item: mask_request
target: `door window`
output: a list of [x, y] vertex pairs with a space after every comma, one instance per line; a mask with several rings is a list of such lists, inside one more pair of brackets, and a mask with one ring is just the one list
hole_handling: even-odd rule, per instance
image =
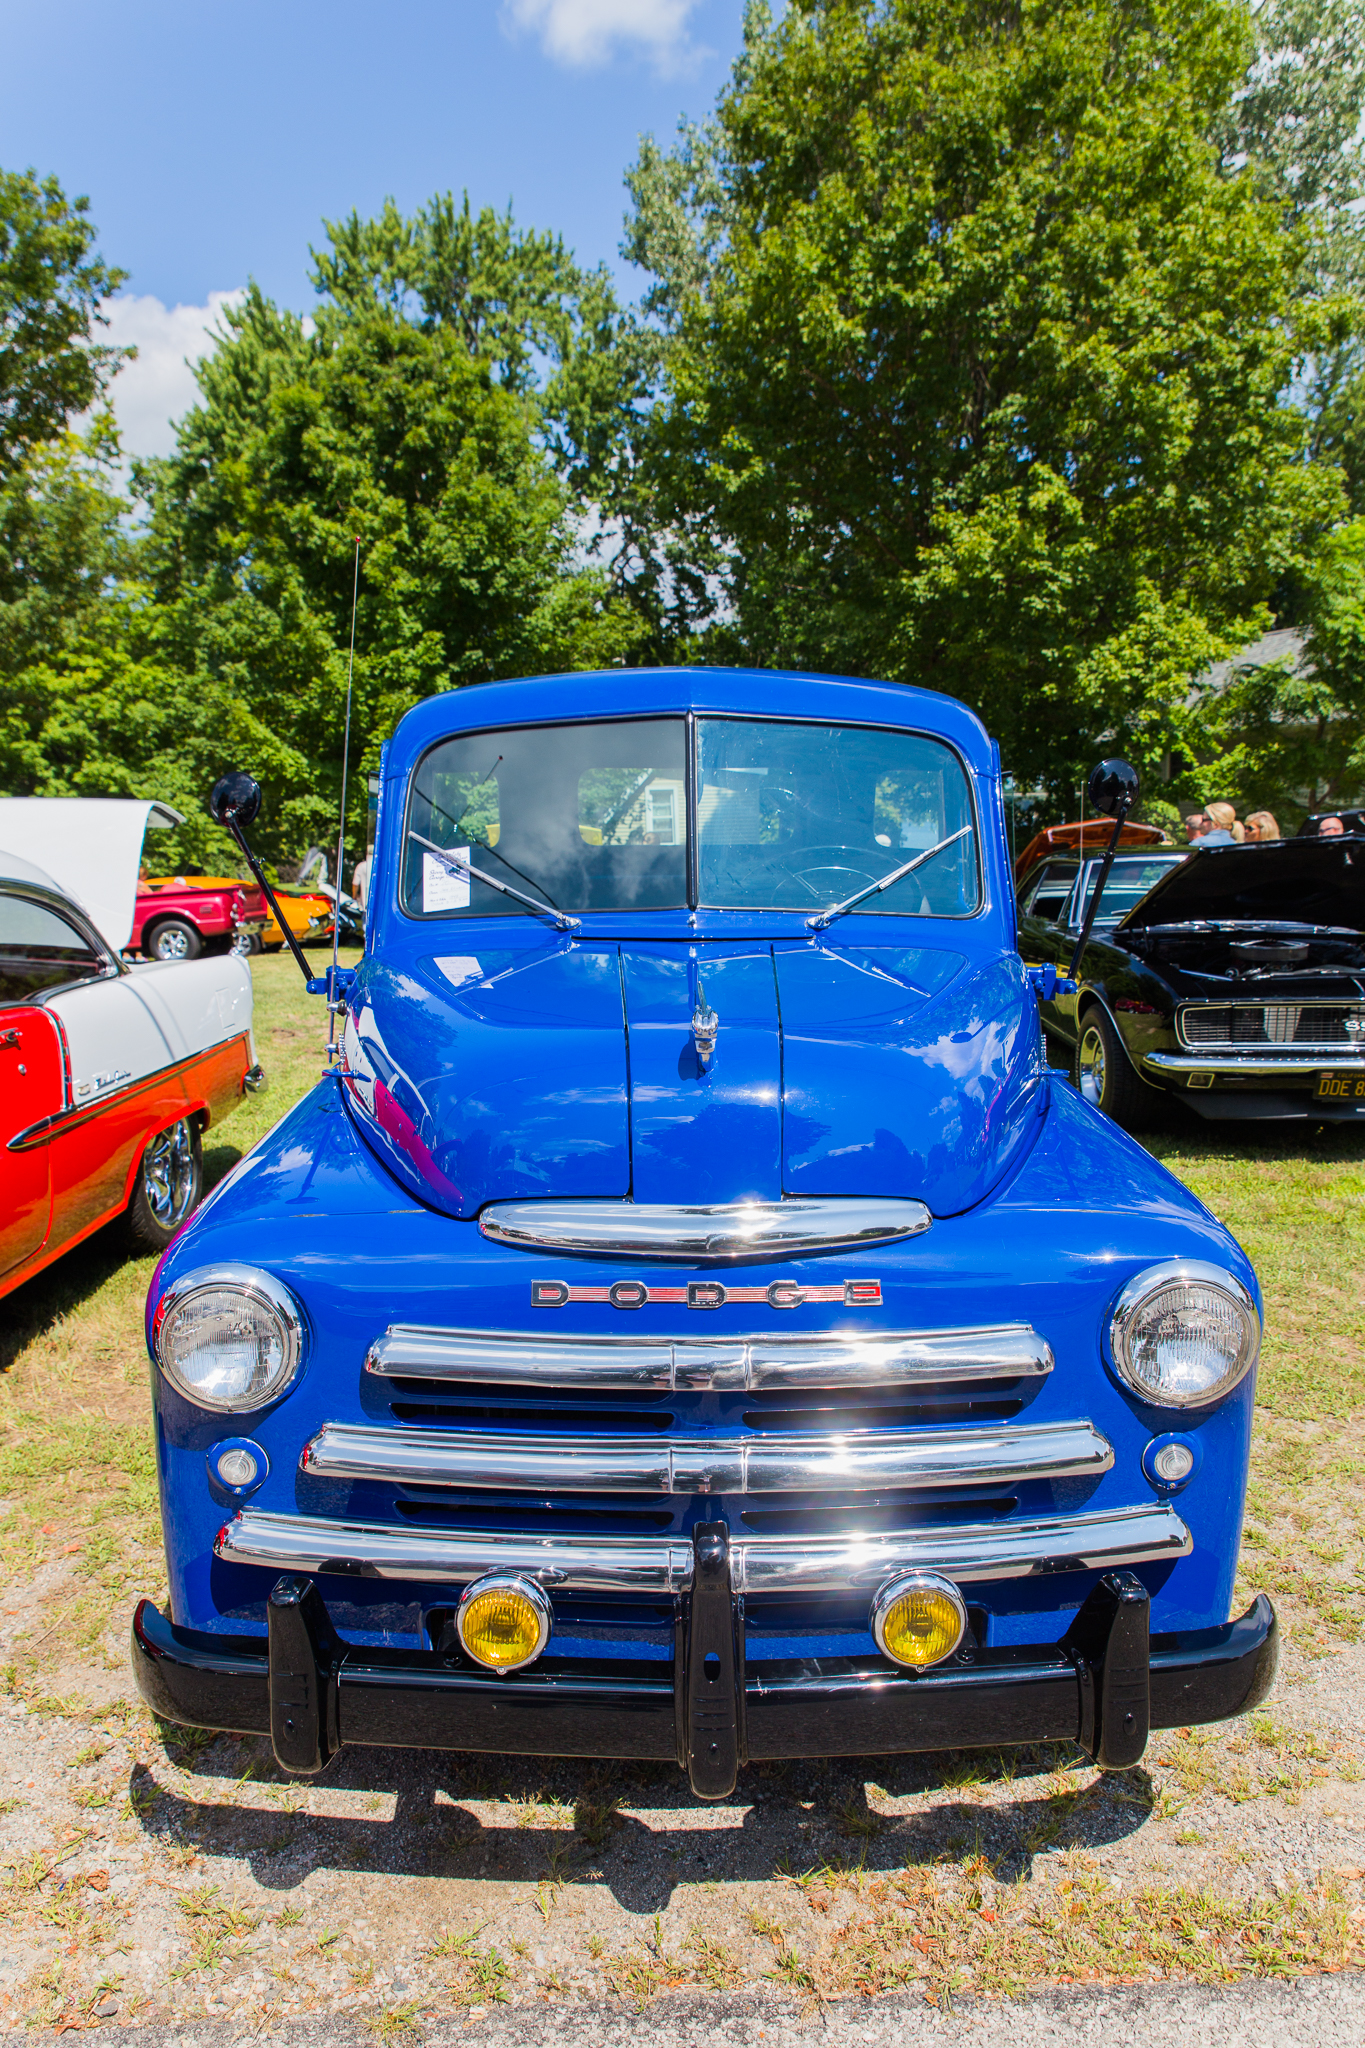
[[1048, 866], [1026, 892], [1022, 907], [1028, 915], [1050, 922], [1062, 922], [1074, 886], [1076, 869]]
[[0, 1001], [14, 1002], [37, 997], [46, 991], [101, 974], [111, 965], [67, 919], [48, 906], [25, 896], [0, 893]]

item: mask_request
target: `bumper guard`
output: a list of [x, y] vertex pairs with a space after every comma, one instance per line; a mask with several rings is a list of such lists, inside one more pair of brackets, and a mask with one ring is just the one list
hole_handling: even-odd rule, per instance
[[922, 1674], [852, 1659], [821, 1659], [745, 1672], [742, 1612], [724, 1523], [698, 1525], [692, 1585], [677, 1595], [673, 1669], [542, 1660], [502, 1679], [453, 1655], [358, 1648], [338, 1638], [314, 1579], [301, 1574], [281, 1576], [268, 1599], [268, 1638], [229, 1638], [177, 1627], [144, 1599], [132, 1619], [132, 1660], [138, 1688], [155, 1714], [170, 1722], [270, 1737], [282, 1769], [315, 1773], [345, 1743], [515, 1754], [677, 1760], [700, 1798], [726, 1798], [744, 1761], [841, 1755], [881, 1755], [1074, 1739], [1104, 1768], [1127, 1768], [1142, 1757], [1150, 1729], [1218, 1721], [1248, 1711], [1267, 1697], [1278, 1665], [1278, 1627], [1272, 1606], [1262, 1594], [1239, 1620], [1201, 1630], [1151, 1637], [1147, 1590], [1132, 1572], [1115, 1569], [1099, 1581], [1060, 1643], [1038, 1647], [972, 1648]]

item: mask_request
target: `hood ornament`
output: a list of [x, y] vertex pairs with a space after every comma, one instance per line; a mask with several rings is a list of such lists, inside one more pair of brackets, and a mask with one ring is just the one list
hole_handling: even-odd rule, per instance
[[696, 1002], [690, 1025], [699, 1066], [702, 1072], [706, 1071], [714, 1054], [719, 1025], [719, 1016], [708, 1004], [699, 981]]

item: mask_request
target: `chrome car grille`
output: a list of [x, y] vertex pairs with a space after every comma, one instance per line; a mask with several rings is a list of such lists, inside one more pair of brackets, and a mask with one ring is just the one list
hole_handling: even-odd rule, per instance
[[361, 1482], [536, 1492], [658, 1494], [784, 1494], [831, 1489], [928, 1489], [1099, 1477], [1113, 1466], [1113, 1449], [1088, 1421], [986, 1428], [759, 1433], [722, 1431], [667, 1436], [599, 1435], [587, 1441], [515, 1430], [477, 1431], [398, 1430], [327, 1423], [305, 1446], [300, 1463], [313, 1477]]
[[[1138, 1507], [998, 1523], [965, 1522], [950, 1532], [913, 1530], [884, 1534], [737, 1540], [730, 1551], [734, 1590], [757, 1594], [847, 1592], [865, 1596], [893, 1570], [927, 1565], [965, 1583], [1053, 1576], [1062, 1572], [1120, 1568], [1144, 1561], [1175, 1561], [1193, 1549], [1189, 1530], [1169, 1505], [1150, 1501]], [[219, 1558], [279, 1570], [303, 1570], [456, 1586], [492, 1569], [532, 1572], [551, 1589], [666, 1595], [685, 1591], [691, 1582], [694, 1557], [691, 1541], [604, 1536], [593, 1541], [514, 1534], [494, 1537], [455, 1531], [426, 1531], [245, 1509], [224, 1525], [214, 1544]]]
[[1182, 1043], [1193, 1048], [1222, 1048], [1269, 1047], [1365, 1050], [1365, 1003], [1277, 1002], [1184, 1006], [1177, 1015], [1177, 1031]]
[[1055, 1367], [1049, 1344], [1026, 1323], [949, 1330], [661, 1338], [392, 1327], [369, 1348], [363, 1378], [365, 1423], [327, 1422], [301, 1450], [298, 1499], [305, 1512], [387, 1524], [400, 1540], [418, 1543], [423, 1531], [485, 1539], [572, 1540], [614, 1535], [639, 1541], [684, 1538], [707, 1496], [741, 1533], [775, 1540], [984, 1525], [1083, 1501], [1114, 1461], [1110, 1445], [1085, 1417], [1040, 1423], [1019, 1419]]

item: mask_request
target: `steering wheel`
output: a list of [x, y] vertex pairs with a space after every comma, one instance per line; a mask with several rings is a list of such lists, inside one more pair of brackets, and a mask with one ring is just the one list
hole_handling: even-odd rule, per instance
[[876, 882], [896, 864], [893, 860], [874, 866], [865, 848], [841, 842], [829, 842], [793, 850], [783, 864], [795, 879], [811, 887], [815, 894], [814, 877], [830, 877], [828, 892], [833, 901], [854, 893], [859, 886]]

